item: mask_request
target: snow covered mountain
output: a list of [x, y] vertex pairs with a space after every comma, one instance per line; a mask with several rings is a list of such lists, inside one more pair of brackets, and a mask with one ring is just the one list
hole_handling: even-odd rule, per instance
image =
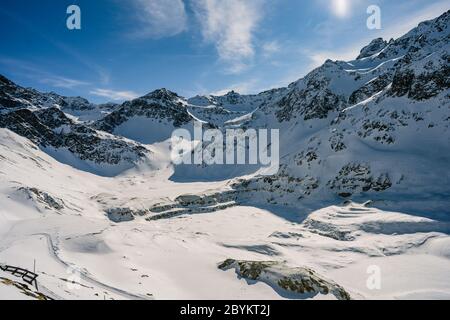
[[449, 168], [450, 158], [450, 102], [449, 98], [450, 78], [450, 47], [449, 38], [450, 12], [434, 20], [422, 23], [403, 37], [387, 42], [377, 39], [363, 49], [356, 60], [346, 62], [330, 60], [287, 88], [275, 91], [264, 99], [267, 93], [243, 98], [259, 102], [259, 108], [245, 124], [246, 127], [280, 129], [281, 141], [282, 168], [277, 176], [245, 179], [234, 186], [239, 193], [252, 192], [249, 198], [270, 203], [297, 206], [318, 200], [334, 203], [337, 196], [344, 198], [380, 200], [380, 206], [415, 211], [448, 212], [448, 207], [450, 172]]
[[[72, 98], [21, 87], [0, 75], [0, 263], [29, 267], [29, 257], [38, 258], [41, 292], [36, 292], [8, 278], [9, 274], [0, 271], [0, 297], [24, 293], [33, 297], [104, 299], [200, 298], [334, 298], [449, 298], [450, 220], [450, 14], [449, 10], [436, 19], [422, 23], [401, 38], [388, 41], [376, 39], [366, 46], [354, 61], [328, 61], [303, 78], [286, 87], [247, 96], [232, 92], [222, 96], [198, 96], [187, 99], [165, 89], [157, 90], [137, 99], [119, 104], [95, 105], [82, 98]], [[207, 128], [280, 129], [280, 172], [271, 176], [260, 175], [259, 167], [175, 166], [170, 162], [170, 139], [174, 128], [193, 130], [193, 121], [199, 121]], [[375, 293], [366, 287], [367, 267], [373, 265], [390, 270], [383, 279], [387, 285]], [[67, 290], [67, 283], [75, 283], [67, 274], [67, 268], [76, 270], [78, 290]], [[400, 278], [394, 268], [409, 265]], [[251, 287], [234, 275], [257, 283]]]
[[148, 158], [150, 151], [139, 143], [116, 136], [97, 130], [91, 125], [94, 120], [112, 112], [118, 106], [114, 104], [95, 105], [82, 98], [65, 97], [52, 93], [45, 94], [32, 89], [22, 88], [1, 75], [0, 80], [0, 127], [8, 129], [30, 140], [35, 143], [58, 160], [71, 165], [79, 169], [107, 176], [115, 175], [125, 170], [135, 166], [135, 164]]

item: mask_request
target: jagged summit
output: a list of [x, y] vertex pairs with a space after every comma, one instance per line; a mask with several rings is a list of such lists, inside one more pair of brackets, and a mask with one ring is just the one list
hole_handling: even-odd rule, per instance
[[9, 85], [13, 84], [11, 80], [7, 79], [4, 75], [0, 74], [0, 85]]
[[18, 85], [12, 81], [1, 75], [0, 76], [0, 112], [3, 108], [3, 113], [7, 110], [14, 111], [23, 108], [31, 109], [50, 108], [57, 107], [65, 110], [69, 112], [73, 111], [92, 110], [97, 106], [93, 104], [86, 99], [81, 97], [68, 97], [59, 95], [53, 92], [45, 93], [40, 92], [31, 88], [25, 88]]
[[[328, 298], [355, 299], [448, 299], [450, 295], [450, 204], [450, 54], [447, 11], [442, 17], [422, 24], [401, 38], [388, 42], [378, 38], [361, 50], [361, 58], [350, 61], [327, 61], [291, 86], [243, 96], [234, 91], [222, 96], [198, 96], [187, 100], [166, 89], [160, 89], [131, 101], [92, 107], [84, 98], [68, 98], [23, 88], [4, 78], [0, 78], [0, 214], [1, 262], [28, 268], [34, 257], [38, 262], [39, 288], [54, 299], [212, 299]], [[279, 130], [279, 171], [269, 176], [261, 165], [176, 165], [172, 163], [172, 133], [181, 127], [193, 133], [193, 119], [225, 132], [229, 129]], [[11, 289], [17, 288], [29, 297], [36, 295], [19, 284], [20, 279], [0, 269], [0, 297], [13, 297]], [[382, 290], [371, 290], [366, 286], [369, 265], [384, 269]], [[235, 280], [223, 272], [230, 269], [251, 282]], [[258, 150], [269, 149], [269, 140], [257, 139]], [[195, 146], [197, 151], [212, 146], [206, 142]], [[194, 149], [193, 144], [186, 143], [186, 156]], [[79, 286], [78, 290], [69, 290], [67, 284]], [[77, 273], [68, 275], [69, 265]], [[270, 147], [278, 145], [271, 138]]]
[[170, 100], [178, 99], [182, 98], [180, 97], [176, 93], [169, 90], [165, 88], [161, 88], [153, 91], [137, 99], [146, 99], [165, 100]]
[[359, 56], [358, 55], [357, 59], [361, 59], [369, 57], [377, 53], [378, 53], [385, 48], [388, 44], [389, 43], [382, 38], [378, 38], [374, 40], [370, 43], [370, 44], [362, 49]]
[[[421, 24], [400, 38], [387, 42], [379, 37], [362, 49], [358, 59], [346, 62], [329, 60], [286, 88], [275, 89], [252, 95], [242, 95], [233, 90], [222, 96], [211, 95], [194, 97], [188, 100], [165, 88], [159, 89], [139, 98], [116, 105], [94, 108], [86, 99], [61, 97], [55, 94], [45, 94], [18, 86], [3, 77], [1, 81], [0, 104], [3, 112], [20, 111], [15, 118], [12, 112], [6, 126], [23, 134], [25, 126], [14, 123], [24, 115], [33, 128], [51, 128], [53, 123], [62, 117], [60, 111], [66, 115], [74, 110], [80, 115], [96, 112], [100, 115], [91, 122], [83, 121], [83, 117], [76, 118], [83, 123], [64, 124], [70, 127], [83, 125], [83, 130], [91, 130], [94, 135], [102, 131], [146, 144], [167, 141], [175, 128], [188, 128], [193, 120], [199, 120], [213, 127], [224, 129], [229, 127], [284, 128], [286, 136], [281, 147], [286, 156], [283, 164], [285, 175], [302, 181], [301, 188], [308, 188], [302, 194], [312, 194], [314, 187], [328, 189], [325, 193], [356, 194], [367, 191], [383, 192], [395, 186], [401, 179], [393, 178], [389, 170], [374, 169], [372, 165], [374, 161], [359, 155], [358, 151], [352, 148], [356, 143], [375, 144], [374, 148], [389, 148], [407, 150], [411, 148], [404, 137], [409, 129], [423, 136], [433, 136], [437, 147], [448, 134], [448, 92], [450, 85], [448, 11], [440, 17]], [[342, 161], [333, 161], [333, 170], [316, 173], [332, 157], [342, 157]], [[34, 111], [47, 108], [54, 108], [43, 114]], [[55, 109], [56, 119], [47, 114]], [[366, 150], [368, 154], [377, 156], [375, 151]], [[388, 160], [384, 165], [396, 167]], [[359, 172], [364, 175], [364, 179], [357, 178]], [[351, 176], [353, 182], [349, 183], [346, 179]], [[419, 144], [425, 153], [427, 147]], [[347, 158], [355, 160], [350, 163]]]

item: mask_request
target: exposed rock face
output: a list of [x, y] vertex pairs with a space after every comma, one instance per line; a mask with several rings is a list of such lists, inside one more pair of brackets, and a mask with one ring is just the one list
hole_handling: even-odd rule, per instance
[[95, 108], [95, 106], [85, 99], [80, 97], [67, 97], [61, 96], [55, 93], [42, 93], [35, 90], [21, 87], [1, 75], [0, 76], [0, 113], [2, 109], [15, 110], [23, 108], [32, 109], [39, 109], [43, 108], [56, 107], [68, 110], [91, 110]]
[[35, 143], [45, 148], [50, 147], [58, 149], [64, 148], [71, 152], [82, 160], [88, 160], [100, 164], [104, 163], [114, 165], [118, 164], [123, 161], [128, 162], [135, 162], [146, 155], [147, 149], [139, 144], [99, 132], [85, 125], [75, 123], [71, 120], [61, 111], [56, 107], [33, 111], [26, 109], [21, 109], [0, 115], [0, 127], [7, 128], [16, 133], [29, 139]]
[[30, 289], [28, 285], [3, 277], [0, 277], [0, 285], [3, 286], [8, 286], [13, 287], [15, 288], [25, 296], [31, 297], [32, 298], [36, 300], [54, 300], [40, 292]]
[[383, 91], [388, 85], [392, 83], [392, 74], [384, 74], [370, 81], [356, 90], [350, 95], [349, 100], [349, 105], [354, 105], [363, 101], [373, 96], [378, 93]]
[[359, 56], [358, 55], [357, 59], [361, 59], [369, 57], [377, 53], [380, 53], [383, 49], [387, 47], [388, 43], [388, 42], [381, 38], [376, 38], [378, 39], [373, 40], [370, 44], [362, 49]]
[[280, 88], [278, 89], [274, 89], [254, 95], [241, 95], [234, 91], [232, 91], [223, 96], [197, 96], [187, 100], [192, 105], [204, 107], [217, 106], [228, 110], [232, 112], [249, 112], [255, 110], [276, 100], [276, 98], [281, 96], [287, 92], [286, 88]]
[[52, 130], [40, 122], [38, 117], [30, 110], [26, 109], [20, 109], [0, 116], [0, 127], [9, 129], [14, 132], [31, 140], [32, 141], [45, 147], [45, 146], [49, 145], [56, 144], [56, 138]]
[[[168, 90], [162, 89], [121, 105], [108, 104], [96, 107], [107, 115], [93, 123], [74, 120], [67, 115], [69, 109], [80, 113], [93, 107], [86, 99], [62, 97], [52, 93], [46, 94], [20, 87], [0, 76], [0, 125], [30, 139], [42, 147], [66, 149], [83, 160], [116, 165], [122, 162], [135, 162], [145, 156], [146, 150], [142, 145], [114, 136], [118, 127], [134, 118], [144, 118], [142, 131], [154, 125], [164, 133], [158, 139], [141, 142], [152, 144], [169, 138], [173, 129], [187, 124], [197, 117], [207, 126], [224, 130], [228, 128], [280, 129], [280, 172], [270, 177], [256, 176], [231, 182], [234, 201], [258, 200], [263, 203], [292, 205], [310, 198], [333, 199], [348, 197], [394, 194], [413, 196], [449, 192], [448, 150], [450, 129], [450, 63], [449, 40], [450, 10], [437, 18], [423, 23], [399, 39], [387, 41], [376, 39], [363, 49], [357, 59], [348, 62], [327, 60], [324, 64], [288, 87], [266, 91], [255, 95], [241, 95], [233, 91], [223, 96], [198, 96], [187, 100]], [[168, 205], [172, 207], [153, 218], [175, 216], [183, 212], [191, 213], [215, 210], [214, 205], [184, 204], [176, 201]], [[233, 176], [248, 175], [237, 169]], [[216, 201], [220, 207], [228, 201]], [[133, 135], [123, 135], [138, 139]]]
[[140, 212], [140, 213], [136, 212], [131, 209], [127, 208], [113, 208], [106, 211], [107, 215], [110, 220], [117, 223], [133, 221], [135, 219], [135, 215], [140, 214], [142, 215], [144, 213]]
[[424, 59], [419, 67], [415, 66], [409, 55], [405, 56], [401, 62], [405, 65], [402, 69], [397, 71], [394, 76], [390, 93], [395, 96], [404, 96], [406, 95], [411, 99], [420, 101], [429, 99], [436, 96], [441, 92], [450, 88], [450, 56], [447, 51], [439, 51], [435, 53], [438, 57], [438, 59], [431, 59], [431, 57]]
[[56, 103], [53, 96], [48, 96], [41, 94], [34, 90], [30, 89], [25, 89], [18, 86], [8, 79], [1, 75], [0, 76], [0, 109], [7, 109], [28, 108], [36, 107], [44, 105], [46, 106], [50, 106]]
[[[121, 163], [134, 163], [145, 157], [148, 152], [146, 148], [137, 143], [100, 132], [92, 128], [87, 123], [75, 122], [63, 111], [76, 112], [92, 111], [96, 106], [90, 103], [85, 99], [79, 97], [73, 98], [60, 96], [54, 93], [41, 93], [35, 90], [22, 88], [4, 77], [0, 75], [0, 127], [9, 129], [14, 132], [29, 139], [43, 148], [52, 148], [56, 150], [67, 150], [80, 160], [87, 161], [97, 164], [117, 165]], [[115, 107], [112, 103], [101, 107], [102, 111]]]
[[279, 121], [288, 121], [302, 115], [305, 120], [326, 118], [330, 112], [338, 111], [367, 99], [391, 85], [390, 94], [398, 96], [408, 95], [409, 99], [418, 100], [429, 99], [450, 88], [449, 54], [448, 49], [449, 34], [448, 29], [450, 12], [446, 13], [434, 20], [423, 23], [401, 38], [387, 42], [380, 38], [373, 40], [369, 45], [362, 49], [361, 53], [355, 61], [347, 62], [327, 60], [323, 65], [289, 87], [289, 92], [269, 108], [275, 107], [279, 109], [276, 113]]
[[193, 120], [187, 111], [187, 109], [183, 99], [176, 94], [165, 89], [160, 89], [140, 98], [124, 103], [115, 111], [96, 123], [95, 127], [101, 130], [112, 133], [116, 127], [122, 124], [133, 117], [141, 117], [159, 120], [165, 120], [173, 124], [174, 127], [179, 127]]
[[[61, 103], [60, 101], [60, 106], [61, 106], [63, 110], [83, 111], [94, 110], [96, 106], [88, 101], [88, 100], [81, 97], [63, 97]], [[111, 107], [113, 105], [102, 105], [103, 108], [107, 107]]]
[[53, 196], [47, 193], [36, 188], [23, 188], [23, 187], [19, 189], [19, 191], [24, 192], [27, 196], [31, 198], [35, 201], [39, 203], [44, 205], [46, 209], [54, 210], [59, 211], [65, 208], [65, 205], [63, 200], [59, 198]]
[[279, 88], [265, 91], [255, 95], [241, 95], [232, 91], [223, 96], [197, 96], [187, 100], [189, 104], [190, 112], [200, 119], [208, 123], [214, 127], [222, 128], [227, 127], [236, 127], [247, 128], [247, 125], [252, 125], [252, 120], [255, 120], [254, 113], [259, 110], [265, 107], [270, 107], [288, 93], [288, 88]]
[[[426, 178], [431, 175], [440, 176], [442, 163], [428, 171], [412, 169], [425, 157], [430, 157], [427, 163], [433, 163], [433, 150], [447, 149], [450, 140], [449, 41], [450, 10], [438, 18], [421, 24], [401, 38], [387, 42], [378, 38], [363, 49], [356, 60], [347, 62], [330, 60], [303, 78], [289, 86], [287, 92], [261, 107], [248, 127], [266, 126], [263, 120], [267, 119], [269, 128], [281, 129], [281, 152], [283, 156], [278, 174], [272, 177], [255, 177], [247, 181], [238, 181], [232, 186], [241, 194], [250, 193], [246, 198], [252, 200], [257, 192], [259, 201], [274, 204], [291, 204], [312, 197], [330, 199], [330, 194], [343, 197], [352, 197], [362, 195], [396, 193], [399, 189], [404, 194], [417, 192], [418, 188], [430, 188], [435, 184]], [[434, 190], [448, 189], [444, 184], [449, 175], [445, 174], [436, 180], [440, 186]]]
[[331, 111], [338, 111], [342, 109], [346, 106], [346, 97], [335, 92], [330, 88], [331, 80], [327, 75], [337, 73], [341, 71], [342, 67], [332, 61], [328, 60], [323, 66], [315, 70], [303, 79], [296, 83], [291, 85], [291, 89], [289, 93], [282, 98], [276, 105], [279, 109], [276, 113], [277, 117], [280, 122], [289, 121], [299, 116], [303, 116], [304, 120], [317, 119], [321, 119], [326, 118]]
[[70, 126], [74, 124], [61, 110], [55, 107], [51, 107], [53, 108], [49, 108], [36, 111], [33, 114], [38, 118], [40, 122], [44, 124], [51, 129], [54, 129], [59, 128], [63, 126]]
[[219, 265], [219, 269], [226, 271], [226, 270], [235, 269], [237, 275], [246, 279], [254, 281], [261, 281], [266, 283], [273, 287], [302, 296], [308, 296], [313, 297], [319, 294], [326, 295], [332, 294], [339, 300], [351, 300], [350, 294], [342, 287], [330, 280], [326, 280], [314, 271], [312, 269], [299, 267], [297, 268], [292, 268], [282, 263], [273, 261], [264, 261], [260, 262], [254, 261], [240, 261], [229, 259]]
[[195, 195], [183, 195], [178, 197], [173, 201], [157, 203], [146, 209], [116, 208], [108, 209], [106, 212], [109, 218], [115, 222], [125, 222], [133, 220], [138, 217], [142, 217], [146, 220], [151, 221], [174, 218], [184, 215], [188, 215], [204, 213], [211, 213], [233, 207], [237, 205], [236, 198], [236, 194], [233, 190], [229, 192], [220, 192], [211, 194]]
[[357, 192], [367, 192], [371, 190], [378, 192], [383, 191], [391, 187], [392, 183], [389, 178], [389, 176], [383, 174], [377, 177], [373, 176], [370, 169], [367, 165], [353, 163], [348, 165], [341, 169], [339, 173], [334, 180], [328, 183], [331, 189], [337, 191], [342, 197], [348, 197]]

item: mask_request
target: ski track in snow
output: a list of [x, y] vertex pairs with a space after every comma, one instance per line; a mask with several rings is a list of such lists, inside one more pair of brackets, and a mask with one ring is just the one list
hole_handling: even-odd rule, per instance
[[132, 294], [123, 290], [110, 286], [99, 281], [93, 278], [85, 272], [81, 271], [76, 264], [68, 263], [62, 260], [58, 255], [58, 249], [55, 245], [50, 234], [45, 233], [35, 234], [32, 236], [45, 236], [48, 246], [49, 252], [54, 259], [63, 266], [67, 268], [76, 268], [76, 270], [79, 270], [82, 279], [96, 286], [113, 292], [125, 298], [135, 300], [149, 300], [148, 298], [143, 296]]

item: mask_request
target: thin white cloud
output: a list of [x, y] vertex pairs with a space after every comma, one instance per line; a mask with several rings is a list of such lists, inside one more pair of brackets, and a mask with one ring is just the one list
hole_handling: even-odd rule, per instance
[[424, 21], [433, 19], [439, 16], [449, 9], [448, 2], [444, 1], [440, 1], [418, 11], [411, 13], [404, 17], [400, 17], [388, 24], [384, 23], [384, 28], [375, 34], [369, 35], [364, 38], [355, 41], [351, 44], [341, 48], [338, 47], [333, 50], [325, 50], [321, 51], [305, 50], [303, 52], [311, 61], [310, 69], [320, 66], [328, 59], [346, 61], [354, 60], [359, 54], [362, 48], [370, 43], [374, 39], [377, 37], [381, 37], [388, 41], [392, 38], [396, 39], [404, 35]]
[[49, 76], [51, 77], [41, 78], [38, 81], [44, 84], [47, 84], [53, 87], [59, 88], [72, 89], [76, 87], [89, 85], [89, 83], [87, 82], [69, 78], [57, 76]]
[[364, 46], [369, 43], [363, 42], [358, 42], [350, 46], [344, 48], [340, 48], [332, 51], [320, 51], [304, 50], [304, 54], [310, 59], [311, 63], [309, 67], [313, 69], [322, 65], [325, 61], [329, 59], [335, 61], [335, 60], [346, 61], [350, 61], [356, 59], [360, 51]]
[[135, 36], [145, 38], [158, 38], [174, 36], [186, 30], [187, 26], [187, 16], [183, 0], [133, 0], [137, 10], [137, 17], [140, 22], [139, 25], [139, 29], [132, 34]]
[[270, 41], [272, 42], [267, 42], [262, 45], [263, 56], [267, 58], [268, 57], [272, 56], [272, 55], [277, 53], [280, 52], [281, 48], [280, 44], [276, 41]]
[[41, 67], [29, 62], [13, 58], [4, 57], [0, 57], [0, 64], [6, 68], [10, 68], [12, 73], [31, 79], [39, 83], [48, 85], [52, 87], [57, 88], [71, 89], [82, 86], [90, 85], [90, 83], [85, 81], [75, 79], [59, 75], [54, 74], [45, 70], [41, 69]]
[[439, 1], [430, 5], [423, 9], [414, 13], [409, 14], [405, 17], [396, 19], [395, 23], [391, 26], [383, 29], [382, 33], [380, 36], [387, 40], [394, 38], [394, 39], [404, 35], [412, 29], [418, 26], [419, 23], [436, 18], [441, 15], [445, 12], [450, 9], [450, 6], [448, 0], [443, 1]]
[[91, 91], [90, 90], [90, 94], [101, 97], [107, 98], [116, 101], [131, 100], [136, 98], [140, 95], [132, 91], [118, 91], [107, 89], [102, 89], [98, 88]]
[[244, 81], [237, 83], [233, 84], [222, 89], [211, 92], [209, 94], [216, 96], [221, 96], [226, 94], [232, 91], [234, 91], [240, 94], [256, 94], [268, 89], [265, 85], [261, 85], [260, 80], [259, 78], [251, 78]]
[[262, 17], [262, 0], [193, 0], [193, 7], [202, 28], [202, 33], [205, 40], [214, 44], [218, 52], [220, 59], [227, 64], [227, 71], [230, 73], [240, 73], [250, 64], [255, 54], [254, 41], [254, 34], [259, 22]]

